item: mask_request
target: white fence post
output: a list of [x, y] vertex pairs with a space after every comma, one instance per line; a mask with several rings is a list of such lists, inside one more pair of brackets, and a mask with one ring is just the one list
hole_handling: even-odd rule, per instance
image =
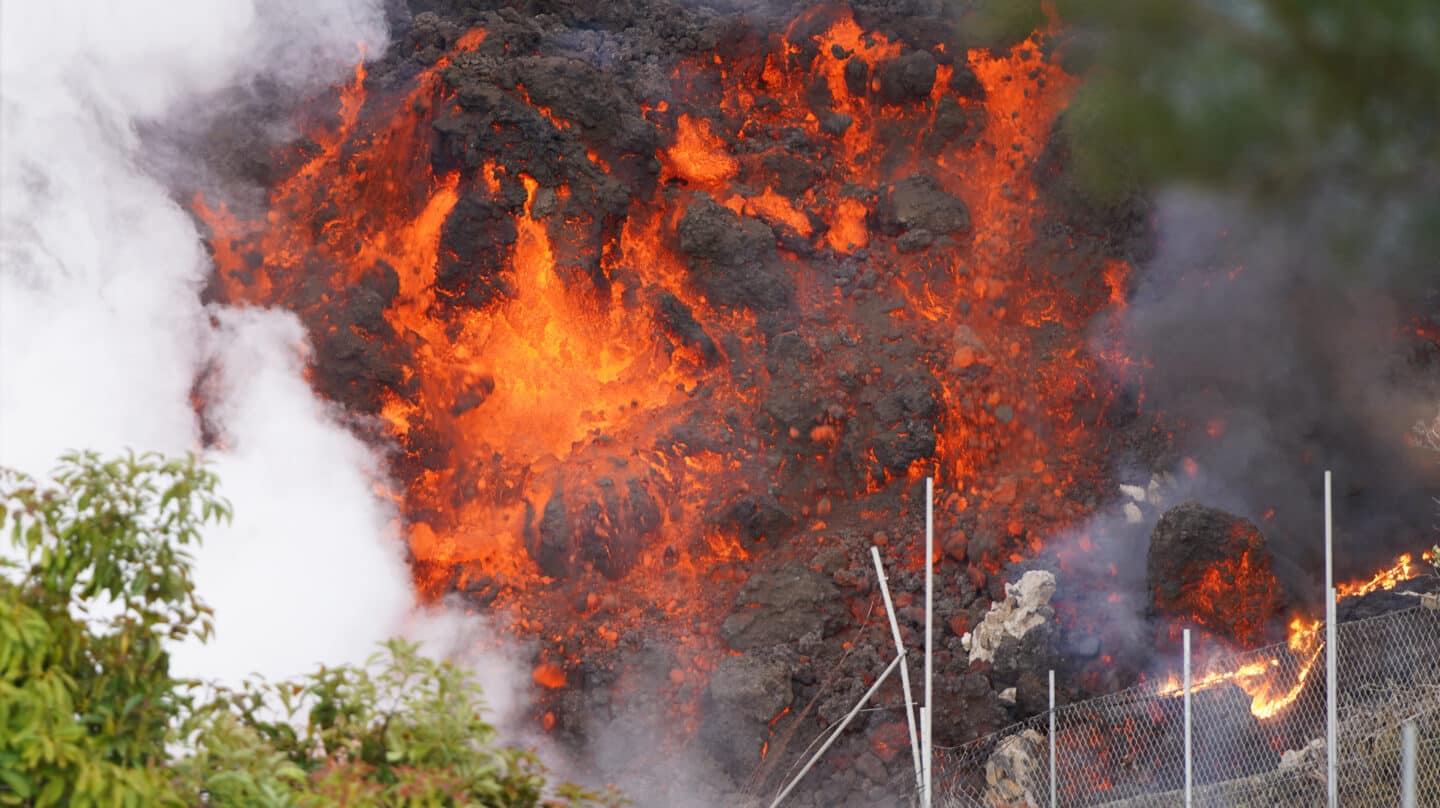
[[1417, 808], [1417, 763], [1418, 729], [1413, 718], [1403, 723], [1401, 731], [1402, 748], [1401, 753], [1401, 808]]
[[1051, 669], [1048, 676], [1049, 694], [1049, 808], [1056, 808], [1057, 802], [1057, 789], [1056, 740], [1056, 724], [1055, 671]]
[[1192, 716], [1191, 693], [1191, 634], [1189, 629], [1184, 629], [1183, 634], [1183, 685], [1184, 735], [1184, 803], [1187, 808], [1191, 808], [1192, 804], [1193, 770], [1192, 765]]
[[1332, 473], [1327, 469], [1324, 475], [1325, 564], [1326, 580], [1326, 674], [1327, 802], [1329, 808], [1338, 808], [1338, 759], [1337, 662], [1336, 591], [1334, 587], [1333, 564]]
[[814, 765], [835, 742], [878, 690], [885, 680], [897, 666], [903, 663], [905, 657], [902, 653], [885, 669], [825, 742], [814, 754], [802, 769], [770, 805], [770, 808], [776, 808], [793, 790]]
[[925, 712], [921, 727], [923, 750], [923, 765], [922, 808], [931, 808], [933, 796], [933, 737], [932, 733], [933, 711], [933, 573], [934, 552], [933, 545], [933, 477], [926, 477], [925, 525], [925, 597], [924, 690]]
[[[924, 779], [911, 688], [908, 672], [908, 664], [902, 664], [900, 669], [904, 701], [916, 783], [917, 793], [923, 791]], [[905, 650], [902, 638], [878, 547], [872, 545], [871, 553], [886, 610], [897, 655], [905, 655]]]

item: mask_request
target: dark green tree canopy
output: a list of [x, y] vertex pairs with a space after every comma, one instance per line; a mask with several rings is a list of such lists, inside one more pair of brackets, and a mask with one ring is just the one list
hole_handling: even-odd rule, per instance
[[[1294, 229], [1325, 233], [1337, 265], [1422, 278], [1433, 272], [1433, 256], [1440, 243], [1440, 49], [1440, 4], [1423, 0], [1358, 3], [1330, 0], [1054, 0], [1049, 44], [1072, 72], [1085, 78], [1061, 121], [1077, 173], [1092, 193], [1108, 202], [1175, 182], [1228, 193]], [[978, 42], [1002, 45], [1047, 20], [1040, 0], [979, 0], [956, 4], [962, 27]]]

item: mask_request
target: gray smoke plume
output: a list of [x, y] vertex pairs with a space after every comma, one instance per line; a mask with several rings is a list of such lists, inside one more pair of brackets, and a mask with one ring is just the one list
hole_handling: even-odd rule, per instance
[[1332, 234], [1312, 222], [1333, 220], [1334, 199], [1311, 199], [1302, 210], [1258, 210], [1231, 197], [1172, 190], [1158, 198], [1155, 211], [1157, 253], [1144, 265], [1128, 312], [1127, 339], [1132, 354], [1147, 361], [1142, 375], [1146, 409], [1161, 412], [1176, 429], [1173, 501], [1190, 498], [1234, 511], [1260, 525], [1279, 560], [1279, 573], [1296, 594], [1317, 598], [1323, 574], [1322, 479], [1326, 468], [1335, 473], [1336, 578], [1367, 574], [1396, 555], [1428, 546], [1437, 474], [1433, 454], [1417, 450], [1407, 438], [1415, 422], [1434, 418], [1438, 380], [1432, 352], [1417, 351], [1413, 330], [1424, 284], [1390, 270], [1380, 249], [1340, 250]]

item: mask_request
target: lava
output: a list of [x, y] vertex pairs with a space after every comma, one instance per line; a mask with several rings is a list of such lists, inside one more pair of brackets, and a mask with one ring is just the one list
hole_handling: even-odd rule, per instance
[[933, 473], [948, 495], [937, 508], [950, 556], [976, 586], [1096, 507], [1088, 491], [1109, 469], [1100, 425], [1112, 396], [1086, 330], [1102, 312], [1114, 323], [1125, 305], [1129, 266], [1109, 255], [1070, 255], [1078, 234], [1058, 239], [1035, 221], [1049, 215], [1038, 168], [1074, 80], [1046, 58], [1041, 33], [1005, 52], [919, 51], [865, 29], [844, 9], [821, 8], [728, 54], [697, 54], [672, 69], [665, 97], [640, 98], [626, 114], [652, 134], [618, 145], [540, 82], [493, 79], [511, 61], [510, 44], [472, 30], [400, 93], [372, 92], [364, 65], [333, 99], [338, 112], [275, 160], [289, 170], [256, 213], [197, 196], [192, 208], [207, 227], [217, 269], [216, 295], [232, 303], [286, 306], [301, 315], [316, 346], [312, 382], [359, 417], [387, 449], [417, 591], [431, 601], [455, 593], [546, 648], [533, 680], [545, 690], [568, 686], [574, 663], [591, 650], [613, 649], [636, 628], [684, 652], [670, 683], [685, 688], [721, 654], [715, 630], [748, 571], [772, 548], [816, 545], [865, 499]]

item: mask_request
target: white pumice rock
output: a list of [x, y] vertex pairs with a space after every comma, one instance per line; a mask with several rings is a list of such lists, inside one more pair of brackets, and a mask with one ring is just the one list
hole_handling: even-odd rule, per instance
[[1126, 522], [1132, 524], [1138, 524], [1144, 521], [1144, 516], [1139, 506], [1133, 502], [1128, 502], [1123, 505], [1122, 509]]
[[1032, 570], [1024, 573], [1018, 582], [1005, 584], [1006, 599], [992, 605], [981, 624], [975, 628], [968, 647], [970, 662], [992, 661], [996, 650], [1007, 636], [1020, 639], [1033, 629], [1049, 621], [1054, 616], [1049, 604], [1056, 590], [1056, 578], [1051, 572], [1040, 570]]

